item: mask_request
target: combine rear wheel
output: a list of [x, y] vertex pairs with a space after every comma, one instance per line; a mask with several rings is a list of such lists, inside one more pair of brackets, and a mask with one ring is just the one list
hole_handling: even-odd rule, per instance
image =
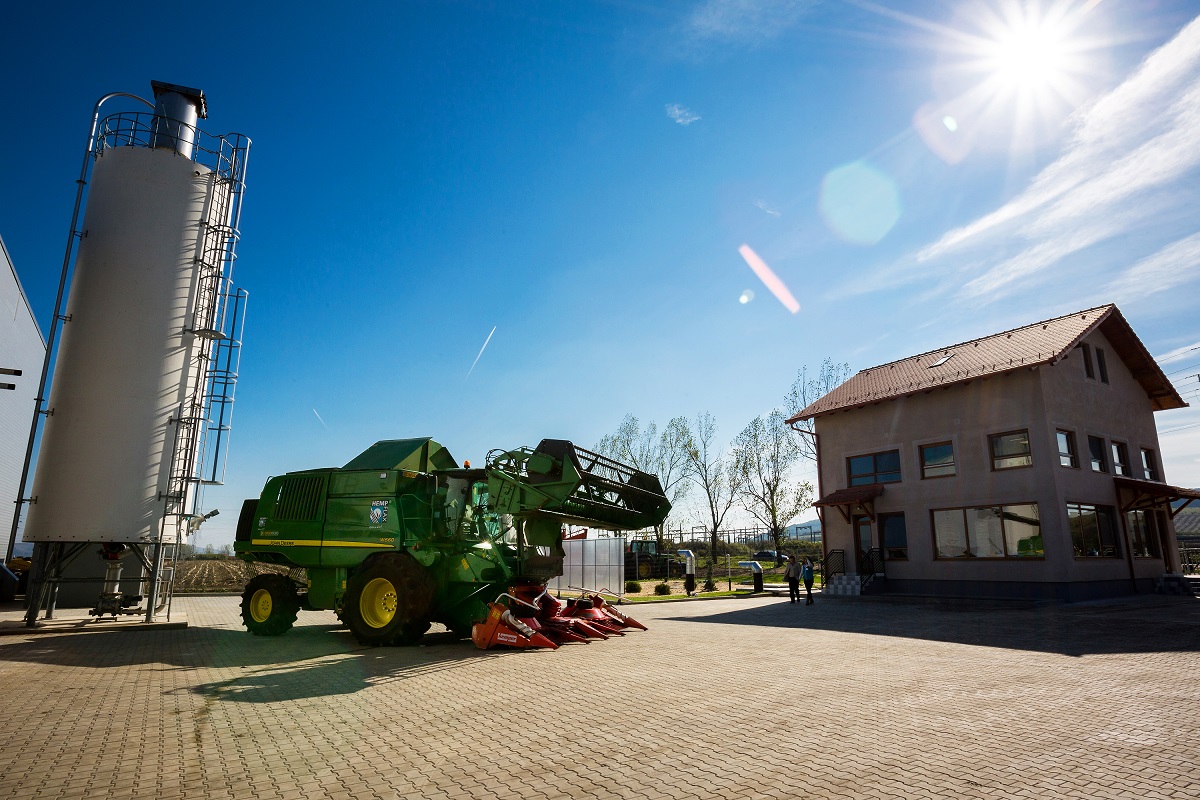
[[433, 603], [434, 586], [432, 578], [424, 568], [405, 553], [385, 553], [368, 560], [349, 580], [342, 615], [343, 619], [358, 642], [367, 645], [412, 644], [419, 640], [429, 626], [429, 613]]
[[274, 636], [287, 632], [296, 621], [300, 603], [295, 585], [287, 576], [269, 573], [256, 576], [250, 580], [242, 596], [241, 609], [242, 621], [253, 635]]

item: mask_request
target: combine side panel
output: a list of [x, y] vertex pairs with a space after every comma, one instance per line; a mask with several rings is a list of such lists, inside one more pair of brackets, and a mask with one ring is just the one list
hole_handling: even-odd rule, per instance
[[342, 470], [331, 473], [325, 523], [323, 529], [321, 567], [354, 567], [371, 553], [395, 549], [402, 536], [399, 526], [400, 515], [396, 511], [396, 496], [402, 481], [401, 473], [392, 470]]
[[303, 567], [318, 566], [320, 557], [322, 533], [325, 515], [325, 499], [329, 475], [328, 471], [292, 473], [269, 480], [257, 505], [256, 516], [251, 522], [248, 541], [238, 541], [235, 548], [239, 555], [250, 554], [257, 560]]

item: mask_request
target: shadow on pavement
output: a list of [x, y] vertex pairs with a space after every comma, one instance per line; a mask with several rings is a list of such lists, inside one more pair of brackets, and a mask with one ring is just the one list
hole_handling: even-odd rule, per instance
[[879, 636], [886, 636], [1060, 654], [1071, 656], [1164, 652], [1200, 652], [1200, 600], [1193, 598], [1146, 597], [1070, 604], [892, 597], [882, 598], [824, 598], [811, 606], [793, 605], [785, 601], [701, 616], [670, 617], [673, 621], [810, 629]]
[[4, 642], [0, 647], [0, 663], [30, 663], [102, 671], [139, 666], [160, 671], [198, 672], [191, 680], [207, 678], [212, 671], [241, 670], [237, 675], [225, 679], [193, 684], [188, 677], [180, 677], [181, 690], [220, 700], [253, 703], [268, 703], [357, 692], [370, 686], [479, 663], [480, 659], [501, 657], [507, 653], [479, 650], [469, 641], [448, 633], [429, 632], [418, 647], [361, 647], [344, 628], [333, 625], [301, 625], [279, 637], [255, 637], [242, 630], [194, 627], [188, 629], [88, 635], [36, 635], [26, 640]]

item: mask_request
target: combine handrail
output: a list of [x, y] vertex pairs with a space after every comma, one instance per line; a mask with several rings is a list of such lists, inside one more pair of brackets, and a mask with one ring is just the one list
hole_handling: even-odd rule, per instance
[[606, 587], [601, 589], [592, 589], [576, 586], [568, 585], [567, 590], [575, 590], [584, 594], [599, 595], [606, 595], [620, 599], [621, 595], [617, 594]]
[[529, 602], [516, 597], [506, 592], [503, 592], [497, 596], [495, 602], [499, 602], [503, 598], [507, 598], [518, 603], [529, 607], [540, 612], [540, 607]]

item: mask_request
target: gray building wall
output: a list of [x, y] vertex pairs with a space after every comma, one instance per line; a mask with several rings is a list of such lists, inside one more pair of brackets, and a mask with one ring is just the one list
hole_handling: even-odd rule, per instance
[[[1087, 435], [1104, 437], [1106, 454], [1113, 440], [1128, 444], [1132, 477], [1142, 478], [1139, 450], [1146, 446], [1158, 453], [1158, 440], [1149, 397], [1103, 336], [1094, 331], [1084, 341], [1105, 351], [1110, 383], [1086, 378], [1080, 350], [1055, 365], [1021, 369], [816, 418], [816, 431], [820, 437], [822, 494], [849, 486], [847, 458], [895, 449], [900, 453], [902, 481], [888, 484], [874, 502], [874, 514], [900, 512], [906, 516], [908, 559], [886, 561], [887, 586], [913, 592], [1073, 598], [1128, 592], [1133, 588], [1130, 571], [1144, 589], [1168, 570], [1162, 559], [1129, 559], [1123, 521], [1117, 514], [1121, 558], [1075, 558], [1065, 509], [1067, 502], [1119, 507], [1112, 473], [1092, 472], [1088, 458]], [[931, 510], [977, 506], [1037, 503], [1046, 557], [1042, 558], [966, 558], [936, 559]], [[1028, 429], [1033, 463], [1032, 467], [992, 471], [989, 435]], [[845, 550], [848, 572], [857, 572], [853, 528], [836, 508], [824, 508], [826, 550]], [[920, 446], [952, 441], [957, 473], [953, 476], [921, 479]], [[1059, 429], [1075, 431], [1079, 468], [1060, 467], [1055, 433]], [[878, 524], [872, 525], [872, 545], [881, 546]]]
[[22, 466], [26, 452], [40, 373], [45, 355], [45, 342], [28, 303], [7, 250], [0, 238], [0, 368], [22, 370], [21, 376], [0, 375], [0, 383], [15, 384], [15, 390], [0, 390], [0, 558], [7, 552]]

